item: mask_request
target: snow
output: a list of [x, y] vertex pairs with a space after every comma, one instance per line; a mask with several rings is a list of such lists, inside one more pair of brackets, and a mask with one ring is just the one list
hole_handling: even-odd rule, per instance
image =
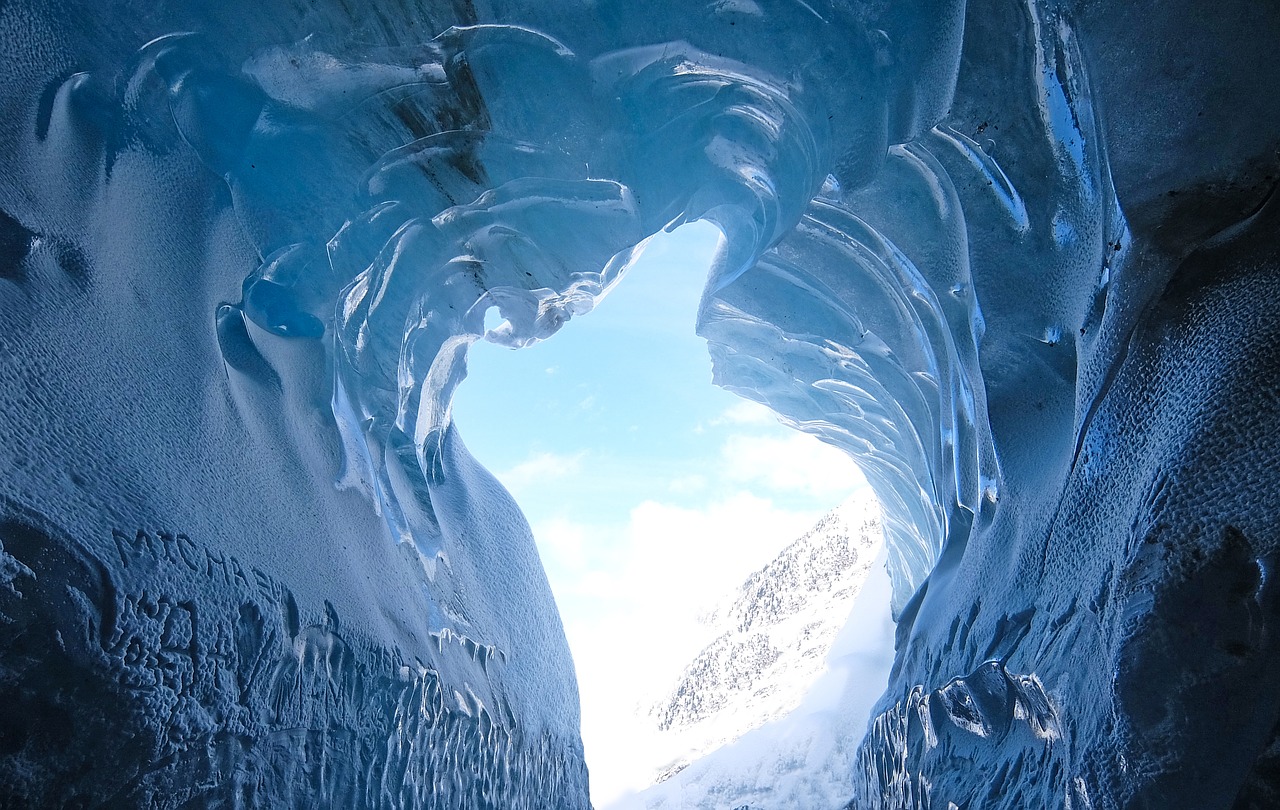
[[[891, 668], [894, 625], [889, 608], [890, 583], [882, 553], [857, 565], [850, 580], [856, 596], [808, 605], [804, 612], [814, 619], [823, 613], [828, 627], [839, 627], [838, 634], [814, 645], [825, 650], [815, 659], [792, 653], [784, 658], [788, 669], [766, 673], [767, 680], [779, 690], [766, 701], [735, 701], [721, 710], [710, 727], [697, 728], [696, 739], [724, 742], [703, 751], [678, 738], [690, 751], [670, 776], [652, 787], [603, 806], [602, 810], [674, 810], [693, 807], [730, 810], [741, 807], [839, 807], [849, 796], [855, 753]], [[796, 634], [778, 633], [793, 643]], [[878, 543], [863, 548], [874, 552]]]
[[750, 728], [785, 714], [797, 705], [816, 676], [837, 632], [845, 625], [850, 604], [858, 594], [884, 541], [875, 505], [865, 491], [833, 510], [768, 564], [747, 578], [734, 594], [701, 618], [715, 637], [689, 662], [671, 690], [647, 710], [658, 729], [673, 736], [687, 752], [663, 767], [666, 775], [686, 766], [690, 760], [737, 737]]

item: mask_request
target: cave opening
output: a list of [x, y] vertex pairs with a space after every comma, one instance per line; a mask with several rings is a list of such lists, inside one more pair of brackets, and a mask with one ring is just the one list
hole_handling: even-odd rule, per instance
[[[796, 708], [828, 709], [839, 703], [850, 679], [875, 679], [858, 694], [879, 695], [892, 655], [889, 585], [883, 567], [879, 508], [856, 464], [842, 451], [781, 423], [769, 409], [711, 384], [712, 361], [694, 326], [707, 273], [722, 235], [713, 225], [699, 221], [653, 236], [624, 278], [589, 315], [574, 319], [552, 339], [513, 352], [481, 340], [469, 353], [467, 379], [456, 392], [451, 412], [470, 451], [511, 491], [531, 524], [574, 656], [582, 707], [582, 731], [595, 805], [626, 808], [630, 797]], [[829, 652], [859, 660], [851, 670], [823, 666]], [[748, 741], [721, 758], [759, 758]], [[486, 328], [501, 319], [490, 309]], [[826, 690], [816, 707], [811, 692]]]

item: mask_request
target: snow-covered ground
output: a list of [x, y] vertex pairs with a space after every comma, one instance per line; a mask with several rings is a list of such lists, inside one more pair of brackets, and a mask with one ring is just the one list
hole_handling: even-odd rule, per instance
[[604, 805], [604, 810], [674, 810], [678, 808], [734, 808], [763, 799], [776, 806], [838, 806], [848, 799], [852, 757], [873, 705], [882, 692], [892, 660], [893, 623], [889, 613], [890, 585], [884, 566], [878, 511], [868, 496], [859, 496], [839, 506], [731, 593], [704, 618], [719, 632], [661, 698], [647, 707], [654, 734], [636, 754], [652, 766], [653, 786]]

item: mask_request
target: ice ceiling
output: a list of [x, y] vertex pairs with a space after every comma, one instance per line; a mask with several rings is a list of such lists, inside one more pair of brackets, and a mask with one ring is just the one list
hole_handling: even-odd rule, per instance
[[512, 500], [468, 454], [448, 415], [470, 345], [481, 338], [516, 346], [551, 337], [625, 276], [633, 246], [661, 228], [704, 218], [725, 233], [697, 324], [715, 359], [716, 381], [855, 456], [884, 504], [899, 633], [898, 664], [848, 777], [849, 808], [1266, 807], [1278, 798], [1277, 563], [1280, 451], [1276, 211], [1280, 6], [1236, 0], [1216, 4], [1026, 0], [615, 2], [289, 3], [51, 4], [13, 0], [1, 4], [0, 222], [0, 794], [31, 804], [64, 804], [569, 808], [587, 805], [572, 664], [526, 523]]

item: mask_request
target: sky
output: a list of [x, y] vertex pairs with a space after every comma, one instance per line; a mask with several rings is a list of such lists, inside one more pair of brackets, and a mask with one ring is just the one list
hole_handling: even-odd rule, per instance
[[651, 729], [641, 710], [670, 689], [682, 668], [712, 637], [696, 618], [805, 531], [825, 513], [866, 483], [844, 453], [778, 423], [769, 410], [711, 385], [711, 365], [705, 342], [694, 334], [695, 314], [719, 231], [698, 222], [653, 238], [638, 262], [592, 313], [573, 319], [551, 340], [516, 351], [481, 342], [471, 349], [468, 376], [456, 394], [452, 413], [467, 447], [509, 489], [528, 517], [562, 617], [577, 669], [583, 714], [583, 737], [596, 805], [648, 784], [651, 774], [644, 750]]

